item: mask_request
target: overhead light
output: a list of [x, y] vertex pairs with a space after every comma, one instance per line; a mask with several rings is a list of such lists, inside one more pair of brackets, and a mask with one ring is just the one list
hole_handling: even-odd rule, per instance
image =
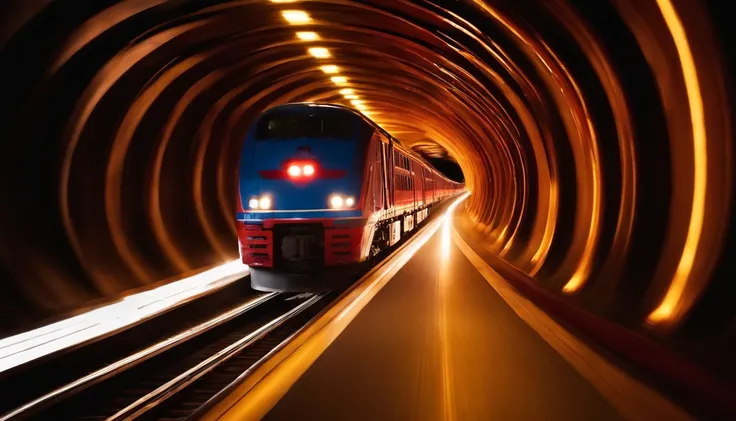
[[326, 58], [330, 57], [330, 53], [329, 52], [326, 48], [318, 47], [308, 48], [308, 53], [317, 58]]
[[311, 18], [306, 12], [297, 10], [287, 10], [282, 12], [282, 16], [291, 24], [302, 24], [311, 22]]
[[317, 33], [315, 32], [297, 32], [296, 34], [299, 39], [303, 41], [314, 41], [318, 39], [319, 38]]
[[293, 3], [299, 0], [269, 0], [273, 3], [278, 3], [282, 4], [287, 3]]
[[333, 76], [331, 79], [331, 81], [337, 84], [342, 84], [347, 82], [347, 78], [343, 76]]
[[362, 100], [355, 99], [351, 101], [352, 104], [358, 106], [364, 104], [364, 101]]
[[359, 98], [359, 96], [357, 95], [345, 95], [344, 97], [349, 100], [354, 100]]
[[339, 67], [335, 65], [325, 65], [320, 67], [323, 72], [329, 74], [333, 73], [337, 73], [339, 71]]
[[343, 95], [350, 95], [354, 94], [354, 90], [350, 88], [340, 89], [339, 93]]

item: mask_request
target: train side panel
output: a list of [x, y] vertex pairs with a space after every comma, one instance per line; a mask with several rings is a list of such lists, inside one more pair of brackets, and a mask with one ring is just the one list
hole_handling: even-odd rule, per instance
[[[237, 194], [237, 228], [242, 262], [251, 266], [253, 288], [272, 291], [314, 291], [312, 284], [329, 277], [320, 275], [321, 269], [344, 268], [363, 262], [416, 229], [438, 202], [463, 188], [463, 184], [451, 182], [439, 174], [426, 162], [382, 130], [353, 111], [339, 106], [309, 104], [288, 104], [268, 111], [261, 116], [256, 124], [262, 125], [251, 129], [242, 153]], [[346, 132], [343, 137], [321, 133], [331, 124], [337, 131], [343, 123], [340, 119], [359, 122], [354, 136]], [[314, 274], [305, 284], [296, 282], [295, 276], [307, 272]], [[253, 139], [254, 129], [265, 129], [267, 141]], [[284, 119], [267, 119], [281, 112]], [[340, 197], [339, 202], [331, 202], [336, 195]], [[293, 131], [303, 126], [306, 132]], [[327, 115], [338, 117], [328, 121]]]

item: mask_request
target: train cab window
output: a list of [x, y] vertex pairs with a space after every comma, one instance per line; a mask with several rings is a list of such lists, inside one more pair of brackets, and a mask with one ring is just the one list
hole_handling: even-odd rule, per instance
[[346, 116], [338, 113], [314, 113], [310, 114], [300, 113], [277, 112], [263, 117], [257, 124], [255, 138], [259, 140], [285, 139], [292, 138], [353, 138], [355, 127], [353, 120]]

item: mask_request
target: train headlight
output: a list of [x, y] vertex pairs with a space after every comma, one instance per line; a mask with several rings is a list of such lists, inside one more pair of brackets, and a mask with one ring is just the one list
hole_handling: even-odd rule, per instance
[[262, 209], [266, 210], [271, 208], [272, 204], [271, 198], [267, 196], [263, 196], [260, 198], [259, 205], [260, 209]]
[[259, 206], [259, 202], [257, 198], [251, 198], [249, 201], [249, 207], [252, 209], [257, 209]]
[[341, 195], [334, 195], [330, 200], [330, 204], [332, 208], [337, 209], [343, 208], [344, 200]]
[[334, 209], [340, 209], [353, 206], [355, 203], [355, 199], [352, 197], [347, 197], [337, 194], [332, 195], [329, 201], [330, 206]]

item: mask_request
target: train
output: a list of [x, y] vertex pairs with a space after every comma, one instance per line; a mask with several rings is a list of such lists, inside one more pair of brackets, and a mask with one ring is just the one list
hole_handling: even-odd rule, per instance
[[464, 191], [464, 184], [448, 179], [419, 155], [360, 112], [337, 104], [291, 103], [271, 108], [261, 113], [248, 130], [243, 145], [238, 168], [236, 221], [241, 262], [249, 266], [252, 289], [263, 291], [302, 292], [319, 292], [337, 288], [364, 266], [416, 229], [441, 202]]

